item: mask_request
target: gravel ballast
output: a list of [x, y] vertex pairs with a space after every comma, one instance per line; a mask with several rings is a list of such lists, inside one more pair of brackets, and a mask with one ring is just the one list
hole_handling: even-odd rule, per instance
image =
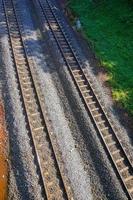
[[[86, 117], [86, 122], [85, 120], [84, 126], [89, 123], [89, 127], [90, 127], [92, 132], [88, 132], [89, 128], [85, 134], [82, 127], [82, 132], [81, 139], [83, 136], [84, 140], [86, 140], [87, 136], [89, 138], [85, 143], [91, 155], [91, 157], [93, 161], [93, 165], [95, 169], [99, 175], [100, 179], [100, 181], [103, 187], [106, 194], [107, 199], [126, 199], [126, 197], [119, 182], [109, 161], [101, 144], [101, 141], [98, 136], [90, 122], [85, 110], [83, 112]], [[107, 95], [101, 84], [97, 81], [90, 67], [89, 62], [85, 57], [80, 47], [80, 45], [78, 45], [77, 41], [74, 37], [74, 34], [69, 26], [65, 20], [64, 22], [64, 29], [68, 29], [70, 31], [68, 35], [70, 35], [71, 41], [76, 50], [76, 52], [81, 60], [86, 64], [87, 68], [87, 72], [89, 76], [93, 81], [93, 87], [95, 88], [96, 92], [100, 98], [100, 100], [104, 107], [110, 117], [111, 120], [116, 127], [119, 131], [120, 135], [120, 137], [123, 137], [122, 133], [123, 134], [124, 134], [124, 139], [123, 141], [126, 145], [126, 150], [130, 149], [131, 152], [132, 149], [131, 142], [129, 138], [126, 134], [126, 132], [121, 133], [123, 129], [119, 123], [117, 117], [113, 115], [113, 113], [111, 105], [110, 100]], [[81, 109], [79, 112], [79, 105], [83, 105], [80, 101], [78, 95], [74, 98], [72, 91], [75, 91], [75, 88], [72, 82], [65, 65], [61, 58], [60, 54], [55, 54], [59, 51], [56, 48], [56, 43], [54, 46], [54, 42], [52, 38], [51, 41], [51, 48], [53, 52], [53, 56], [57, 62], [56, 66], [58, 66], [60, 77], [63, 81], [62, 80], [62, 85], [65, 90], [69, 91], [68, 97], [70, 101], [75, 101], [74, 104], [76, 104], [76, 103], [75, 99], [79, 99], [77, 110], [75, 109], [77, 112], [77, 117], [81, 113]], [[56, 3], [53, 7], [60, 15], [60, 11]], [[87, 154], [85, 152], [85, 148], [80, 147], [83, 145], [79, 144], [79, 149], [83, 151], [83, 154]], [[75, 138], [79, 138], [80, 133], [78, 133]], [[78, 117], [80, 118], [80, 122], [79, 122], [81, 125], [82, 118]], [[46, 31], [49, 32], [47, 27], [44, 32]], [[71, 107], [72, 105], [69, 101], [69, 106]], [[62, 13], [60, 18], [64, 18], [63, 17]], [[51, 33], [49, 33], [50, 38], [51, 37]], [[92, 141], [91, 145], [89, 139]], [[42, 25], [45, 26], [45, 23]], [[74, 132], [71, 133], [74, 135]], [[58, 58], [58, 62], [57, 60], [56, 58]], [[90, 145], [90, 149], [89, 147], [89, 143]], [[85, 161], [87, 162], [87, 158]], [[66, 91], [65, 94], [67, 93]]]
[[[75, 199], [82, 199], [113, 200], [117, 199], [125, 200], [127, 199], [114, 172], [99, 138], [90, 120], [82, 102], [59, 52], [55, 43], [48, 38], [51, 36], [43, 21], [43, 35], [41, 35], [39, 21], [38, 19], [31, 1], [19, 0], [14, 4], [20, 10], [17, 14], [23, 25], [23, 37], [29, 54], [32, 58], [34, 63], [33, 69], [37, 75], [44, 97], [57, 140], [60, 151], [61, 151], [68, 177], [69, 177], [75, 195]], [[43, 199], [41, 193], [41, 189], [38, 183], [39, 179], [37, 174], [29, 138], [26, 128], [26, 125], [16, 79], [11, 54], [9, 50], [8, 37], [3, 25], [0, 29], [1, 36], [0, 41], [2, 51], [1, 53], [3, 66], [4, 76], [0, 75], [3, 81], [2, 94], [4, 98], [6, 107], [6, 120], [7, 120], [10, 144], [10, 150], [11, 154], [10, 165], [9, 194], [9, 199], [39, 199]], [[126, 147], [131, 150], [130, 140], [121, 127], [121, 126], [116, 118], [113, 114], [112, 108], [109, 100], [102, 87], [96, 79], [90, 67], [89, 62], [85, 57], [71, 29], [66, 21], [64, 21], [64, 27], [70, 30], [73, 45], [74, 45], [81, 60], [82, 60], [86, 63], [88, 74], [96, 84], [94, 86], [112, 120], [113, 121], [117, 121], [116, 125], [121, 129], [121, 136]], [[5, 21], [4, 16], [2, 16], [2, 7], [0, 7], [1, 22]], [[60, 13], [58, 5], [54, 2], [58, 12]], [[63, 14], [61, 13], [62, 18], [64, 18]]]
[[9, 181], [9, 192], [8, 199], [18, 200], [21, 199], [27, 200], [30, 199], [39, 199], [39, 200], [43, 199], [41, 193], [41, 189], [38, 183], [39, 181], [38, 176], [36, 172], [36, 167], [34, 163], [34, 157], [33, 155], [29, 137], [26, 128], [25, 118], [23, 114], [22, 105], [19, 94], [17, 81], [16, 79], [14, 67], [12, 57], [8, 40], [8, 37], [5, 25], [5, 19], [3, 13], [2, 1], [0, 1], [0, 20], [3, 25], [4, 26], [0, 26], [0, 40], [1, 50], [2, 64], [1, 69], [2, 91], [2, 95], [4, 100], [5, 106], [5, 110], [9, 141], [10, 149], [9, 166], [10, 164]]
[[[23, 20], [23, 26], [24, 30], [23, 35], [25, 39], [25, 43], [27, 47], [28, 52], [31, 52], [31, 55], [34, 61], [34, 69], [38, 75], [38, 76], [45, 99], [46, 105], [48, 109], [50, 116], [51, 121], [52, 119], [52, 124], [54, 128], [54, 132], [56, 135], [59, 146], [62, 153], [62, 155], [65, 165], [65, 167], [69, 177], [71, 177], [71, 183], [74, 190], [75, 198], [78, 199], [92, 199], [91, 194], [89, 180], [89, 178], [86, 173], [84, 169], [84, 166], [80, 157], [79, 154], [75, 148], [75, 143], [72, 137], [71, 131], [68, 124], [67, 120], [65, 118], [64, 112], [61, 105], [60, 100], [58, 97], [57, 89], [55, 88], [55, 84], [52, 79], [52, 75], [50, 70], [49, 65], [47, 65], [45, 57], [49, 56], [48, 55], [42, 51], [41, 39], [41, 37], [39, 42], [38, 38], [39, 40], [39, 36], [36, 31], [36, 30], [33, 25], [32, 27], [31, 19], [30, 19], [28, 6], [24, 5], [26, 6], [22, 9], [26, 11], [24, 12], [26, 13], [21, 13], [21, 17]], [[34, 48], [35, 50], [32, 49]]]

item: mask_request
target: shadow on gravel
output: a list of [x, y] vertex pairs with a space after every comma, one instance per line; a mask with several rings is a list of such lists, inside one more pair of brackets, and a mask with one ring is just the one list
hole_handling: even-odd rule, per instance
[[[54, 65], [50, 70], [44, 70], [44, 73], [49, 73], [53, 74], [54, 72], [58, 73], [59, 78], [61, 83], [64, 90], [64, 93], [67, 99], [74, 117], [76, 120], [77, 124], [82, 136], [75, 132], [73, 136], [78, 142], [83, 136], [84, 140], [85, 147], [90, 155], [94, 165], [96, 171], [99, 176], [100, 181], [105, 193], [111, 195], [106, 197], [109, 200], [121, 199], [120, 198], [119, 194], [111, 189], [114, 188], [113, 181], [111, 180], [110, 173], [106, 167], [101, 159], [103, 156], [98, 149], [99, 148], [95, 138], [96, 137], [93, 132], [89, 128], [89, 124], [86, 119], [83, 113], [79, 111], [79, 103], [75, 96], [72, 92], [73, 90], [72, 85], [66, 76], [65, 70], [63, 66], [59, 66], [58, 57], [56, 50], [54, 46], [50, 41], [47, 41], [49, 37], [49, 31], [43, 29], [44, 36], [44, 40], [38, 41], [42, 47], [44, 41], [48, 44], [49, 51], [51, 52], [51, 57], [53, 57], [53, 61]], [[7, 119], [9, 134], [10, 148], [11, 158], [11, 162], [12, 168], [14, 172], [17, 185], [19, 191], [23, 200], [30, 199], [28, 188], [28, 185], [22, 185], [22, 183], [26, 183], [26, 177], [24, 172], [25, 170], [24, 168], [20, 151], [19, 143], [17, 135], [17, 131], [18, 131], [14, 125], [13, 112], [9, 99], [10, 99], [9, 93], [10, 93], [8, 86], [4, 84], [3, 89], [3, 95], [6, 105], [6, 113], [8, 113]], [[34, 56], [34, 59], [40, 59], [40, 66], [43, 66], [42, 56], [38, 54], [38, 49], [34, 48], [35, 40], [31, 39], [26, 39], [26, 43], [32, 47], [32, 52], [30, 52], [32, 57]], [[36, 30], [34, 28], [32, 31], [30, 24], [27, 23], [27, 28], [26, 32], [31, 34], [31, 32], [38, 31], [40, 27], [36, 25]], [[2, 71], [1, 74], [2, 79], [5, 78], [5, 73], [7, 72]], [[45, 57], [48, 63], [49, 56]], [[49, 52], [44, 52], [44, 55], [49, 54]], [[26, 4], [31, 5], [30, 1]], [[6, 95], [4, 94], [6, 90]], [[83, 61], [86, 62], [86, 60]], [[73, 38], [73, 33], [72, 36]]]
[[[10, 101], [11, 97], [10, 96], [10, 92], [11, 92], [8, 85], [7, 86], [6, 78], [5, 76], [6, 72], [4, 68], [1, 68], [0, 71], [0, 75], [2, 83], [2, 95], [4, 100], [5, 108], [5, 115], [7, 126], [8, 135], [9, 139], [9, 149], [10, 153], [9, 156], [11, 168], [10, 169], [12, 170], [15, 177], [16, 183], [17, 188], [21, 196], [21, 199], [23, 200], [30, 199], [28, 188], [28, 186], [26, 183], [27, 178], [26, 180], [25, 170], [23, 164], [23, 159], [21, 153], [19, 142], [20, 142], [17, 135], [18, 131], [17, 127], [15, 127], [14, 112]], [[11, 188], [12, 188], [14, 183], [11, 183], [9, 181], [9, 185], [11, 184]], [[10, 198], [14, 198], [16, 196], [15, 195]], [[10, 176], [12, 176], [11, 173]]]
[[[79, 135], [79, 133], [73, 133], [75, 140], [80, 142], [81, 138], [82, 137], [83, 137], [85, 146], [85, 149], [88, 151], [86, 152], [81, 152], [86, 155], [88, 153], [90, 155], [95, 168], [96, 172], [98, 175], [105, 194], [110, 194], [106, 196], [108, 200], [115, 200], [120, 199], [120, 196], [115, 192], [111, 189], [115, 187], [114, 186], [110, 176], [110, 172], [109, 172], [101, 159], [103, 156], [99, 150], [97, 144], [95, 140], [95, 135], [91, 131], [89, 128], [89, 125], [84, 116], [82, 112], [79, 112], [79, 104], [75, 96], [72, 92], [73, 90], [72, 86], [70, 82], [65, 75], [66, 73], [62, 66], [57, 62], [57, 58], [58, 56], [56, 52], [55, 54], [56, 49], [54, 49], [53, 45], [48, 42], [48, 46], [49, 50], [47, 50], [51, 53], [51, 57], [49, 57], [47, 52], [45, 50], [44, 55], [48, 55], [46, 57], [47, 64], [49, 59], [50, 61], [52, 56], [53, 62], [54, 63], [52, 67], [47, 70], [44, 69], [44, 73], [51, 73], [54, 77], [54, 74], [58, 73], [59, 79], [62, 85], [63, 89], [71, 110], [76, 121], [79, 129], [82, 135]], [[39, 56], [37, 51], [33, 49], [32, 54], [33, 55], [35, 59], [41, 57]], [[34, 45], [34, 41], [29, 39], [28, 44], [35, 46]], [[40, 62], [40, 66], [44, 66], [42, 62]], [[46, 41], [46, 35], [44, 40]], [[89, 161], [85, 160], [83, 161], [87, 162]], [[42, 40], [41, 42], [40, 40], [41, 44], [42, 46]]]
[[[76, 140], [76, 141], [80, 141], [82, 136], [84, 139], [85, 149], [87, 150], [90, 155], [95, 168], [96, 172], [99, 176], [99, 178], [105, 194], [107, 195], [107, 199], [110, 200], [116, 200], [121, 198], [118, 192], [111, 189], [114, 188], [114, 184], [112, 180], [111, 181], [111, 177], [110, 173], [103, 162], [104, 161], [100, 158], [104, 157], [98, 149], [99, 148], [95, 138], [95, 133], [92, 132], [89, 127], [89, 122], [87, 122], [82, 112], [79, 112], [79, 103], [76, 98], [74, 94], [72, 93], [73, 89], [71, 84], [66, 75], [65, 69], [59, 64], [58, 59], [58, 54], [55, 47], [52, 42], [49, 41], [49, 34], [50, 34], [48, 30], [43, 30], [44, 36], [44, 41], [47, 43], [48, 51], [45, 51], [44, 53], [46, 57], [46, 61], [51, 60], [51, 56], [52, 57], [54, 63], [52, 67], [48, 71], [44, 69], [44, 73], [50, 73], [54, 75], [54, 71], [56, 75], [57, 72], [64, 91], [64, 93], [68, 101], [69, 105], [74, 117], [75, 118], [79, 129], [82, 135], [81, 137], [76, 131], [73, 135]], [[33, 49], [32, 54], [35, 58], [38, 57], [37, 49]], [[34, 40], [30, 40], [26, 42], [30, 43], [29, 44], [34, 46]], [[43, 45], [43, 41], [40, 40], [41, 46]], [[98, 136], [98, 137], [102, 144], [102, 142], [100, 136]], [[37, 25], [36, 29], [40, 29], [41, 28]], [[43, 63], [40, 62], [41, 67]], [[90, 65], [95, 63], [91, 62]], [[72, 37], [74, 37], [74, 34], [72, 34]], [[49, 57], [49, 53], [52, 55], [50, 56]], [[86, 63], [86, 60], [83, 61]]]
[[[79, 103], [76, 98], [72, 91], [73, 91], [72, 85], [71, 84], [65, 75], [65, 69], [63, 72], [63, 67], [61, 66], [60, 68], [56, 68], [57, 72], [58, 70], [58, 75], [64, 90], [64, 93], [68, 101], [70, 108], [75, 119], [81, 134], [80, 136], [79, 132], [74, 132], [72, 133], [77, 143], [78, 140], [79, 144], [82, 136], [84, 143], [84, 152], [82, 152], [83, 156], [82, 158], [84, 158], [89, 154], [91, 158], [95, 168], [97, 174], [98, 174], [101, 184], [103, 187], [105, 194], [109, 194], [111, 195], [107, 198], [110, 200], [120, 199], [120, 196], [111, 189], [115, 187], [114, 186], [110, 176], [110, 173], [106, 167], [102, 160], [103, 158], [103, 156], [99, 150], [99, 148], [95, 138], [95, 129], [94, 132], [90, 129], [89, 125], [90, 117], [88, 122], [84, 115], [82, 110], [80, 113]], [[88, 162], [85, 158], [85, 163], [89, 162], [89, 156], [88, 158]], [[100, 137], [98, 137], [100, 140], [102, 144], [102, 142]], [[86, 151], [87, 149], [87, 153]]]
[[[1, 64], [0, 71], [0, 87], [2, 94], [1, 93], [3, 101], [4, 99], [5, 111], [5, 115], [7, 128], [9, 141], [9, 154], [10, 166], [9, 179], [9, 183], [7, 183], [11, 186], [11, 190], [15, 188], [14, 184], [15, 184], [16, 181], [16, 186], [18, 190], [22, 200], [26, 200], [31, 199], [29, 192], [25, 170], [23, 163], [23, 158], [21, 152], [19, 143], [18, 134], [19, 131], [16, 126], [14, 116], [14, 111], [12, 105], [11, 98], [10, 93], [11, 95], [11, 85], [8, 85], [10, 81], [7, 81], [7, 77], [9, 77], [5, 63], [3, 63], [2, 55], [7, 56], [9, 55], [7, 53], [7, 55], [1, 52], [1, 50], [0, 51], [0, 66]], [[0, 8], [1, 11], [0, 16], [0, 37], [1, 41], [4, 40], [4, 37], [7, 36], [7, 29], [5, 21], [5, 16], [3, 13], [4, 11], [2, 6], [2, 2], [0, 2], [1, 3]], [[14, 193], [18, 191], [12, 191], [12, 196], [9, 197], [9, 199], [16, 199], [16, 194]], [[16, 177], [15, 178], [15, 182], [12, 180], [14, 182], [10, 182], [10, 177], [12, 176]], [[1, 46], [1, 42], [0, 45], [0, 49], [3, 49]], [[11, 173], [12, 170], [12, 175]]]

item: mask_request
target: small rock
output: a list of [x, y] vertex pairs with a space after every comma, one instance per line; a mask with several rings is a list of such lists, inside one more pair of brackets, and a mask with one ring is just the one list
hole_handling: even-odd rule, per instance
[[81, 23], [79, 19], [77, 19], [76, 24], [76, 26], [77, 30], [81, 30]]

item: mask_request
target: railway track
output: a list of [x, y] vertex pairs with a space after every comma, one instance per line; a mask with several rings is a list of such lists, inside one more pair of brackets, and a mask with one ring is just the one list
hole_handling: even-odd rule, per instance
[[71, 42], [71, 39], [63, 25], [61, 17], [57, 14], [56, 9], [52, 1], [46, 0], [36, 0], [36, 5], [40, 10], [43, 16], [43, 19], [49, 28], [61, 54], [64, 60], [74, 82], [77, 88], [87, 110], [96, 129], [100, 136], [102, 143], [104, 146], [112, 164], [114, 167], [120, 180], [124, 190], [129, 199], [133, 199], [133, 167], [131, 162], [127, 155], [125, 150], [120, 141], [113, 127], [110, 122], [110, 121], [99, 100], [88, 77], [85, 72], [85, 68], [80, 61], [77, 56]]
[[11, 49], [11, 51], [14, 63], [15, 70], [22, 101], [27, 124], [28, 124], [28, 130], [32, 139], [32, 142], [37, 161], [38, 169], [39, 167], [39, 172], [41, 179], [41, 185], [42, 191], [44, 198], [51, 200], [73, 199], [72, 191], [67, 178], [64, 173], [62, 164], [60, 156], [55, 143], [52, 138], [53, 133], [52, 126], [47, 114], [41, 92], [36, 83], [35, 76], [33, 70], [31, 66], [32, 62], [28, 56], [26, 50], [25, 44], [24, 44], [21, 32], [20, 23], [17, 16], [17, 11], [12, 0], [2, 0], [5, 16]]

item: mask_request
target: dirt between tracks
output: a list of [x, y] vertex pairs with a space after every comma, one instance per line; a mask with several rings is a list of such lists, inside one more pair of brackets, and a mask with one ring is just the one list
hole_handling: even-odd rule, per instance
[[5, 200], [7, 199], [8, 183], [8, 167], [7, 156], [8, 158], [7, 149], [7, 135], [5, 125], [5, 115], [3, 106], [1, 100], [0, 102], [0, 200]]

